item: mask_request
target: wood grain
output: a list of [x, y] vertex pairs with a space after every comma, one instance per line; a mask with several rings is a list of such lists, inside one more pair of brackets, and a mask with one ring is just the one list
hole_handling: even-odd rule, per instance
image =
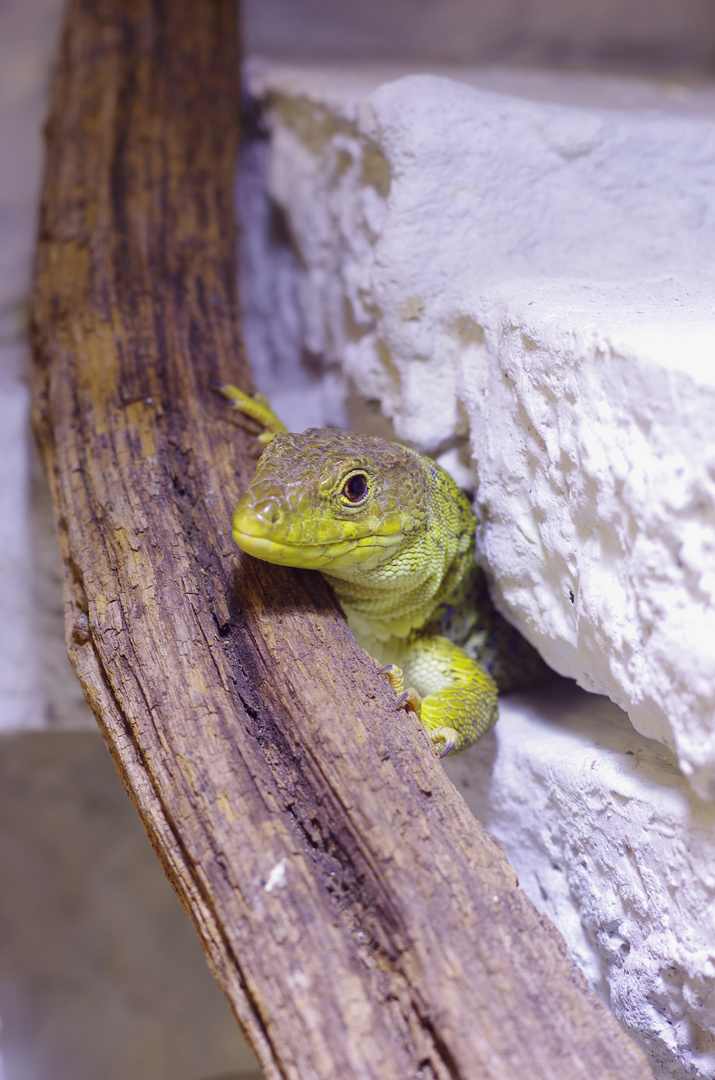
[[394, 696], [353, 638], [321, 577], [266, 566], [240, 556], [230, 541], [229, 514], [253, 469], [248, 436], [235, 425], [211, 385], [226, 379], [251, 389], [238, 328], [232, 189], [238, 125], [237, 38], [232, 0], [71, 0], [53, 92], [34, 304], [35, 424], [53, 489], [64, 564], [67, 638], [70, 655], [120, 773], [170, 879], [198, 929], [209, 962], [270, 1079], [487, 1078], [648, 1078], [650, 1071], [633, 1043], [587, 989], [554, 928], [525, 900], [500, 849], [466, 809], [411, 715], [394, 712]]

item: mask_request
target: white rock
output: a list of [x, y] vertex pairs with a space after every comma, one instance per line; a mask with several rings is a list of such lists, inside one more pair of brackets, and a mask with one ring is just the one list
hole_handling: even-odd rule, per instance
[[643, 82], [491, 71], [395, 78], [395, 69], [317, 69], [255, 64], [248, 75], [271, 132], [268, 190], [285, 215], [298, 258], [285, 263], [282, 323], [299, 329], [284, 335], [283, 353], [307, 351], [325, 359], [353, 391], [380, 402], [400, 437], [434, 454], [449, 450], [469, 429], [477, 472], [482, 544], [500, 606], [557, 669], [624, 706], [639, 731], [670, 745], [701, 795], [715, 795], [715, 627], [712, 598], [715, 581], [714, 459], [707, 450], [713, 384], [715, 248], [713, 89], [651, 86]]
[[504, 700], [495, 733], [445, 765], [472, 809], [503, 846], [523, 888], [537, 908], [549, 916], [564, 934], [571, 954], [600, 995], [649, 1054], [657, 1079], [710, 1080], [715, 1068], [715, 807], [695, 797], [668, 750], [633, 733], [623, 713], [609, 702], [566, 685]]
[[644, 286], [589, 287], [568, 283], [509, 285], [507, 302], [495, 305], [483, 322], [492, 347], [490, 364], [465, 366], [463, 384], [476, 460], [489, 465], [480, 469], [483, 556], [493, 575], [497, 598], [556, 669], [623, 705], [638, 730], [674, 748], [700, 793], [711, 793], [715, 744], [713, 706], [715, 691], [715, 447], [710, 440], [715, 406], [715, 370], [710, 359], [715, 343], [715, 303], [707, 286], [687, 287], [667, 281]]

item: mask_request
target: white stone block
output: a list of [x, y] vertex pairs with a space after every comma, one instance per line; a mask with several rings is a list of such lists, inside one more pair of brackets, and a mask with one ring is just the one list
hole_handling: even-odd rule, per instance
[[623, 713], [604, 698], [586, 694], [567, 684], [502, 700], [500, 721], [491, 735], [459, 757], [446, 760], [445, 767], [476, 815], [502, 844], [526, 894], [562, 930], [571, 953], [595, 989], [649, 1054], [657, 1080], [707, 1080], [715, 1075], [715, 808], [695, 797], [668, 750], [634, 733]]
[[402, 438], [435, 455], [452, 449], [469, 431], [477, 472], [482, 545], [499, 605], [557, 669], [622, 704], [640, 731], [673, 747], [700, 794], [715, 795], [715, 620], [712, 603], [715, 562], [714, 460], [707, 449], [713, 388], [715, 245], [713, 88], [661, 87], [637, 81], [488, 71], [400, 77], [399, 69], [298, 68], [258, 63], [248, 71], [270, 131], [268, 189], [285, 216], [295, 249], [292, 292], [301, 313], [293, 349], [321, 356], [362, 396], [379, 402]]
[[497, 602], [524, 630], [554, 668], [622, 705], [639, 731], [672, 747], [701, 794], [711, 795], [715, 746], [715, 450], [711, 432], [715, 398], [715, 307], [708, 284], [673, 287], [672, 280], [640, 285], [589, 286], [570, 282], [509, 284], [507, 299], [482, 320], [492, 351], [487, 365], [464, 364], [463, 393], [470, 419], [475, 459], [481, 463], [479, 495], [483, 557], [492, 574]]

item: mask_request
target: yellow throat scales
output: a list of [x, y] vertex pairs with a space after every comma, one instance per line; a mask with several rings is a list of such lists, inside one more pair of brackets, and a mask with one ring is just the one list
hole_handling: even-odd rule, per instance
[[259, 440], [265, 444], [252, 485], [241, 498], [232, 517], [234, 541], [247, 553], [270, 563], [319, 570], [327, 577], [359, 643], [377, 659], [399, 697], [397, 705], [415, 710], [440, 756], [461, 751], [485, 734], [497, 718], [497, 685], [504, 691], [542, 679], [546, 669], [533, 649], [493, 608], [482, 572], [475, 562], [475, 518], [467, 498], [443, 468], [415, 451], [376, 437], [328, 429], [310, 429], [302, 434], [289, 434], [261, 396], [250, 397], [228, 384], [220, 389], [237, 410], [259, 421], [265, 429]]

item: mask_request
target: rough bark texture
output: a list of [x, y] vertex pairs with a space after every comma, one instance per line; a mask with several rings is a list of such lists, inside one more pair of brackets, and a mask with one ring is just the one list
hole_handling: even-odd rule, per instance
[[35, 296], [36, 426], [53, 488], [66, 573], [67, 638], [71, 657], [127, 788], [169, 876], [197, 927], [214, 972], [270, 1078], [550, 1078], [645, 1078], [651, 1074], [638, 1050], [586, 988], [553, 927], [525, 900], [500, 849], [468, 812], [412, 717], [394, 711], [394, 695], [353, 640], [322, 578], [254, 563], [233, 549], [229, 513], [253, 469], [248, 437], [233, 423], [211, 385], [226, 379], [251, 388], [240, 344], [236, 304], [232, 191], [238, 103], [236, 29], [232, 0], [72, 0], [54, 88]]

